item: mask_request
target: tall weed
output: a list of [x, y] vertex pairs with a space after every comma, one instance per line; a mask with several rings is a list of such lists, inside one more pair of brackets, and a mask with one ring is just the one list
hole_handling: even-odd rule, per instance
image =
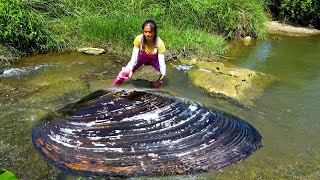
[[112, 14], [114, 15], [104, 16], [91, 16], [83, 19], [79, 23], [79, 33], [81, 33], [81, 42], [94, 42], [100, 44], [106, 44], [107, 46], [115, 51], [120, 51], [120, 53], [128, 54], [133, 45], [132, 42], [136, 35], [141, 32], [140, 27], [141, 22], [133, 16], [129, 14], [117, 13]]
[[221, 36], [215, 36], [209, 33], [198, 30], [190, 29], [189, 28], [185, 29], [178, 29], [177, 27], [170, 25], [166, 25], [160, 33], [161, 38], [165, 39], [165, 43], [170, 54], [176, 55], [182, 57], [195, 57], [209, 60], [210, 59], [218, 60], [217, 58], [224, 56], [228, 49], [228, 45], [226, 44], [225, 39]]
[[190, 28], [204, 31], [212, 33], [217, 33], [227, 37], [228, 38], [240, 38], [248, 35], [259, 38], [265, 37], [265, 25], [266, 19], [264, 13], [264, 3], [260, 0], [217, 0], [213, 1], [209, 0], [168, 0], [164, 1], [144, 0], [139, 0], [134, 5], [135, 9], [143, 14], [147, 14], [153, 18], [161, 21], [170, 23], [170, 24], [180, 28]]

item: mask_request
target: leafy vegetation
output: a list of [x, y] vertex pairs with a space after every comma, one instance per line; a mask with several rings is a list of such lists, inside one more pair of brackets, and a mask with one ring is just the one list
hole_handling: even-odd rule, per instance
[[55, 35], [47, 28], [46, 23], [44, 18], [41, 14], [34, 11], [29, 11], [24, 7], [22, 2], [17, 0], [9, 1], [1, 0], [0, 3], [0, 40], [6, 44], [15, 48], [21, 51], [31, 52], [35, 52], [49, 50], [53, 48], [57, 45], [57, 39], [55, 39]]
[[17, 180], [17, 178], [14, 174], [9, 171], [7, 171], [0, 169], [0, 179], [7, 180]]
[[318, 0], [267, 0], [266, 5], [268, 9], [272, 15], [275, 20], [278, 20], [293, 24], [298, 24], [303, 26], [307, 26], [314, 27], [319, 29], [320, 27], [320, 1]]
[[168, 54], [184, 54], [188, 56], [192, 55], [214, 59], [224, 55], [228, 47], [225, 43], [225, 39], [240, 38], [248, 35], [259, 38], [264, 38], [264, 26], [265, 18], [263, 10], [263, 2], [259, 0], [219, 0], [215, 1], [205, 0], [162, 0], [158, 1], [152, 0], [140, 0], [136, 1], [126, 0], [122, 1], [86, 0], [22, 0], [0, 0], [0, 19], [1, 23], [0, 34], [0, 38], [3, 45], [10, 46], [24, 52], [41, 52], [71, 49], [81, 46], [90, 45], [104, 47], [111, 51], [121, 54], [129, 55], [131, 53], [132, 43], [135, 36], [141, 33], [141, 24], [147, 19], [153, 19], [159, 24], [159, 33], [166, 44]]

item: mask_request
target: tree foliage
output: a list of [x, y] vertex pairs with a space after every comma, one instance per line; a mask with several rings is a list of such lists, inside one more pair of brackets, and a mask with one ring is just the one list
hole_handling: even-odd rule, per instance
[[40, 51], [50, 48], [55, 42], [54, 37], [47, 27], [45, 21], [44, 17], [40, 14], [36, 12], [27, 10], [21, 1], [15, 0], [0, 0], [0, 38], [1, 42], [8, 45], [16, 48], [25, 52], [29, 52]]
[[320, 1], [318, 0], [267, 0], [266, 3], [267, 7], [270, 11], [274, 19], [277, 20], [283, 21], [289, 23], [296, 24], [304, 26], [309, 26], [314, 27], [320, 29]]

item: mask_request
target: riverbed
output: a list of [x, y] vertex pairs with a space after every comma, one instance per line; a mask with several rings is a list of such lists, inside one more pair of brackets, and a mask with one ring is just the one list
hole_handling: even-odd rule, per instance
[[[211, 97], [195, 88], [189, 80], [186, 69], [180, 66], [178, 61], [167, 61], [167, 74], [163, 88], [157, 90], [165, 91], [175, 96], [181, 97], [191, 101], [195, 101], [213, 109], [233, 114], [245, 120], [254, 126], [261, 134], [263, 138], [263, 147], [243, 161], [217, 171], [188, 176], [162, 177], [154, 177], [153, 179], [282, 179], [320, 179], [320, 139], [317, 134], [320, 130], [320, 75], [320, 36], [295, 37], [275, 35], [264, 41], [254, 41], [247, 45], [240, 41], [231, 42], [232, 48], [226, 58], [221, 60], [225, 65], [231, 67], [235, 66], [246, 68], [275, 76], [278, 80], [267, 87], [251, 108], [242, 107], [225, 100]], [[92, 56], [74, 52], [39, 55], [23, 58], [12, 68], [0, 76], [0, 85], [3, 90], [0, 95], [0, 167], [11, 171], [21, 179], [77, 179], [77, 177], [63, 173], [49, 164], [35, 151], [31, 141], [31, 128], [48, 113], [69, 103], [74, 102], [96, 90], [111, 87], [111, 83], [126, 61], [122, 60], [111, 54], [106, 54], [99, 56]], [[149, 89], [149, 83], [128, 80], [118, 88], [128, 88]], [[142, 177], [136, 179], [147, 179]]]

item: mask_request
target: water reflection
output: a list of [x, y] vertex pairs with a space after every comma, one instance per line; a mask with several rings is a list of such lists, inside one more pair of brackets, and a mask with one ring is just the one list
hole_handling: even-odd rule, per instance
[[259, 69], [260, 66], [264, 66], [263, 63], [265, 63], [270, 56], [270, 55], [272, 48], [272, 42], [268, 41], [264, 41], [266, 42], [262, 42], [257, 45], [248, 56], [245, 61], [242, 61], [239, 65], [245, 68], [250, 69]]

